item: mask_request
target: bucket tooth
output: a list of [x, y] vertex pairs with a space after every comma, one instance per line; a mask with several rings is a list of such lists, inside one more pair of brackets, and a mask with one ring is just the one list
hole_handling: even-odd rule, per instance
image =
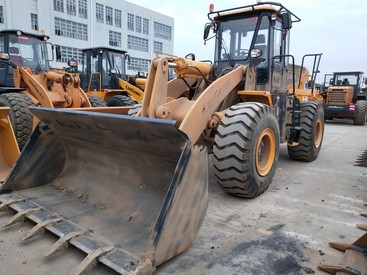
[[356, 224], [357, 227], [363, 230], [367, 231], [367, 224]]
[[76, 275], [82, 274], [84, 272], [90, 269], [94, 265], [96, 265], [98, 261], [97, 258], [102, 255], [112, 250], [115, 247], [110, 246], [106, 246], [97, 249], [88, 255], [75, 269], [71, 274]]
[[323, 265], [318, 265], [319, 268], [324, 271], [331, 274], [336, 274], [337, 272], [341, 272], [345, 274], [356, 275], [361, 275], [360, 271], [359, 271], [347, 266], [338, 265], [326, 264], [321, 264]]
[[73, 238], [81, 235], [85, 233], [85, 231], [81, 230], [77, 231], [71, 232], [62, 237], [52, 245], [50, 249], [44, 253], [44, 256], [47, 257], [52, 255], [56, 253], [64, 248], [68, 247], [68, 242]]
[[367, 217], [367, 212], [363, 212], [359, 214], [362, 216]]
[[329, 245], [334, 248], [343, 252], [345, 252], [347, 248], [348, 249], [352, 247], [352, 244], [348, 243], [331, 242], [330, 241]]
[[23, 210], [22, 210], [17, 213], [1, 226], [6, 227], [18, 222], [24, 221], [26, 217], [27, 214], [30, 214], [34, 212], [41, 211], [41, 208], [39, 207], [35, 207], [37, 208], [30, 208]]
[[3, 211], [7, 210], [10, 205], [11, 204], [24, 201], [24, 198], [23, 198], [16, 196], [2, 196], [0, 199], [1, 204], [0, 205], [0, 212]]
[[61, 218], [56, 218], [52, 219], [46, 220], [36, 225], [28, 232], [23, 236], [22, 240], [26, 240], [31, 238], [35, 236], [35, 235], [45, 231], [45, 227], [48, 225], [52, 225], [53, 224], [61, 221], [63, 219]]

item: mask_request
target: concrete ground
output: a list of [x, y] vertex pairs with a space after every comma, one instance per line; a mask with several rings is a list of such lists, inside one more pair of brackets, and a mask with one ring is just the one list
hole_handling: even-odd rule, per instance
[[[326, 123], [323, 145], [318, 159], [310, 163], [296, 162], [288, 158], [286, 145], [281, 146], [280, 157], [276, 174], [272, 184], [266, 192], [256, 199], [250, 200], [241, 199], [228, 195], [217, 186], [213, 174], [210, 179], [210, 191], [208, 212], [198, 235], [190, 248], [166, 263], [158, 267], [156, 274], [244, 274], [326, 274], [316, 268], [319, 263], [338, 263], [343, 254], [328, 246], [328, 241], [352, 242], [365, 233], [354, 225], [360, 223], [367, 223], [367, 218], [360, 216], [359, 212], [367, 212], [367, 207], [363, 205], [367, 200], [367, 167], [354, 166], [357, 159], [367, 148], [367, 126], [354, 126], [350, 120], [336, 120]], [[29, 274], [67, 274], [81, 262], [85, 256], [75, 249], [69, 248], [47, 259], [43, 258], [42, 254], [56, 239], [52, 236], [44, 234], [28, 242], [21, 242], [20, 238], [32, 225], [26, 222], [0, 230], [0, 274], [4, 275]], [[106, 269], [97, 267], [89, 274], [108, 274]], [[9, 213], [0, 211], [0, 224], [10, 217]]]

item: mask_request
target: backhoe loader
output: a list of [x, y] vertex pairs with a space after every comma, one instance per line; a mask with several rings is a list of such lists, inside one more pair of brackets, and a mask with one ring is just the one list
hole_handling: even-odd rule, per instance
[[[75, 246], [88, 255], [73, 272], [82, 273], [97, 263], [103, 264], [122, 274], [150, 274], [158, 266], [188, 248], [198, 232], [206, 213], [208, 202], [208, 153], [212, 153], [215, 176], [220, 187], [234, 196], [253, 198], [264, 192], [272, 182], [278, 161], [280, 143], [287, 143], [289, 156], [294, 160], [311, 161], [317, 158], [322, 145], [324, 124], [323, 108], [315, 101], [300, 102], [295, 95], [295, 78], [292, 87], [288, 91], [289, 35], [292, 24], [301, 20], [281, 4], [270, 2], [217, 11], [210, 11], [208, 17], [210, 21], [204, 28], [204, 39], [208, 41], [211, 30], [216, 44], [213, 63], [172, 56], [160, 56], [151, 61], [142, 103], [136, 107], [96, 108], [92, 111], [30, 107], [31, 111], [41, 120], [7, 179], [1, 187], [0, 208], [17, 213], [4, 224], [9, 225], [21, 220], [31, 220], [37, 225], [25, 235], [26, 240], [43, 231], [51, 232], [60, 238], [45, 254], [50, 255], [69, 245]], [[169, 80], [169, 68], [174, 68], [176, 78]], [[125, 114], [135, 109], [134, 116]]]
[[[55, 108], [69, 108], [99, 106], [105, 106], [104, 102], [97, 97], [93, 96], [88, 97], [80, 87], [80, 80], [78, 74], [70, 73], [60, 70], [50, 68], [49, 61], [54, 60], [54, 51], [49, 58], [49, 48], [54, 49], [54, 45], [47, 42], [49, 36], [28, 33], [18, 30], [2, 30], [0, 33], [0, 106], [5, 106], [10, 107], [10, 118], [19, 147], [22, 150], [32, 130], [33, 120], [33, 115], [28, 109], [31, 105]], [[56, 47], [57, 59], [60, 59], [61, 55], [59, 47]]]
[[143, 100], [143, 92], [146, 79], [138, 76], [126, 76], [126, 63], [129, 59], [129, 56], [126, 51], [118, 50], [106, 47], [95, 47], [82, 50], [82, 70], [80, 74], [81, 82], [81, 86], [86, 93], [100, 97], [106, 102], [107, 106], [131, 106]]

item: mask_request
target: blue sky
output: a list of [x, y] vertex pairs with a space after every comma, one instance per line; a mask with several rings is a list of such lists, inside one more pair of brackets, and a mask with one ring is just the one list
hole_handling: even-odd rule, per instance
[[[324, 74], [336, 71], [364, 71], [367, 78], [367, 4], [365, 0], [285, 0], [280, 2], [300, 18], [301, 22], [294, 24], [291, 33], [291, 40], [290, 53], [295, 56], [296, 64], [300, 64], [304, 54], [315, 53], [323, 53], [320, 65], [320, 75], [317, 80], [322, 80]], [[187, 1], [157, 0], [127, 0], [133, 3], [173, 17], [175, 21], [174, 55], [183, 56], [191, 52], [196, 55], [197, 60], [213, 59], [214, 40], [209, 41], [205, 47], [202, 39], [204, 26], [208, 21], [207, 16], [209, 4], [213, 3], [216, 10], [238, 7], [255, 3], [255, 1], [242, 0], [210, 1], [205, 0]]]

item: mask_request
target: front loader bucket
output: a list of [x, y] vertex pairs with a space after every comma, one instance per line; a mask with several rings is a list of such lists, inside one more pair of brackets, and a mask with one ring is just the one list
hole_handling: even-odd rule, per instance
[[78, 274], [86, 270], [94, 263], [101, 263], [122, 274], [152, 273], [157, 266], [183, 251], [190, 245], [200, 228], [206, 212], [208, 201], [208, 158], [205, 148], [192, 145], [185, 134], [176, 128], [174, 121], [142, 118], [129, 116], [60, 109], [31, 108], [32, 112], [41, 120], [0, 191], [0, 208], [17, 211], [16, 215], [4, 224], [9, 225], [20, 220], [29, 219], [37, 224], [24, 238], [29, 238], [41, 231], [48, 231], [60, 237], [45, 255], [51, 255], [66, 245], [73, 245], [88, 254], [84, 261], [73, 271]]
[[10, 120], [8, 115], [10, 108], [6, 107], [0, 107], [0, 185], [4, 181], [6, 177], [9, 173], [11, 168], [20, 154], [18, 145], [13, 130]]
[[363, 274], [367, 274], [367, 233], [358, 238], [354, 243], [341, 243], [333, 242], [329, 243], [329, 245], [345, 253], [337, 265], [331, 264], [322, 264], [317, 266], [322, 270], [331, 274], [353, 274], [358, 275]]

